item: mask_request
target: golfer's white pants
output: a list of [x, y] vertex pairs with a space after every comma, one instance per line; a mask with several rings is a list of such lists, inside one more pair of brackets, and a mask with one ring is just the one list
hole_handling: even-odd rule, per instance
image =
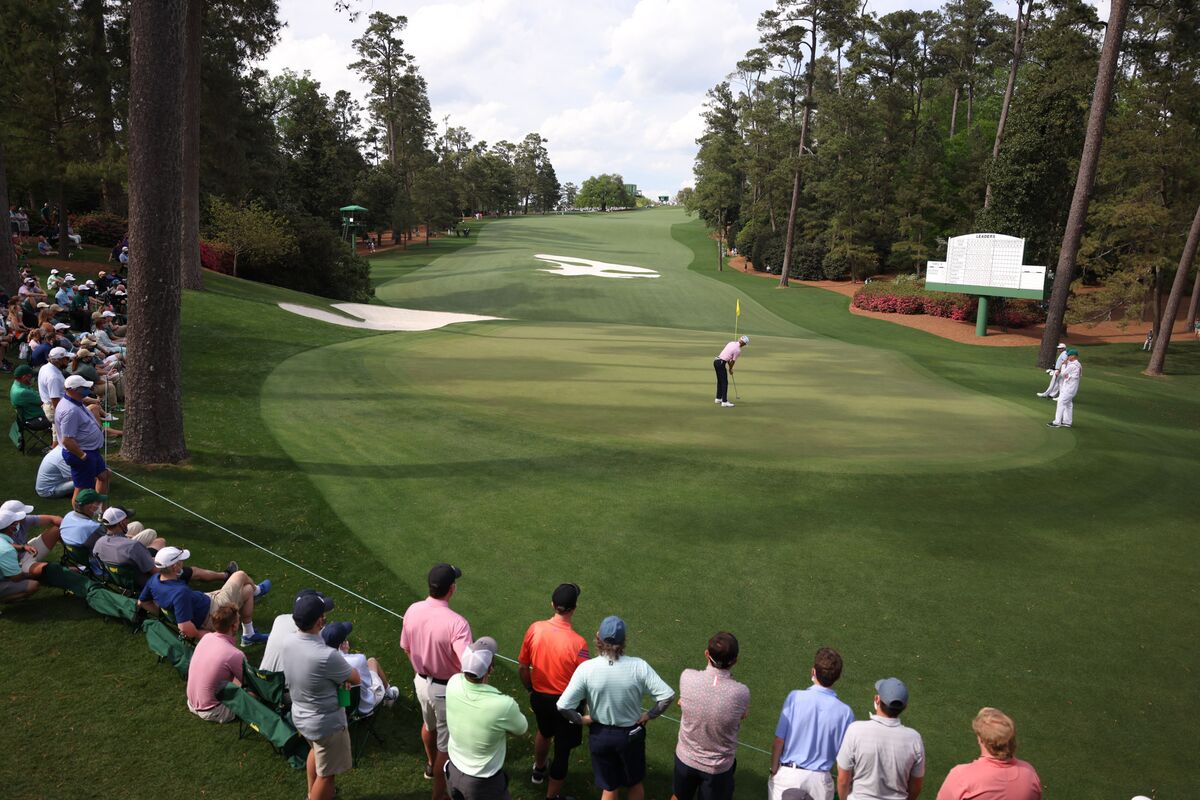
[[1058, 395], [1055, 422], [1060, 425], [1071, 426], [1073, 421], [1073, 402], [1076, 392], [1063, 390]]
[[1042, 394], [1054, 396], [1058, 387], [1059, 379], [1058, 371], [1054, 371], [1051, 375], [1049, 385]]
[[833, 800], [835, 795], [835, 785], [830, 771], [820, 772], [781, 765], [775, 775], [770, 777], [768, 781], [769, 800]]

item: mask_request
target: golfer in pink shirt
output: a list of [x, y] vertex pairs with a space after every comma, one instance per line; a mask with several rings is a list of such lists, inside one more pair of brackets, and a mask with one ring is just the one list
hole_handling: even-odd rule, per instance
[[749, 336], [743, 335], [737, 339], [729, 342], [714, 360], [714, 368], [716, 373], [717, 385], [715, 403], [725, 407], [732, 407], [735, 405], [729, 402], [727, 397], [729, 376], [733, 373], [736, 361], [740, 356], [742, 348], [748, 345], [750, 341]]
[[405, 612], [400, 643], [401, 648], [407, 653], [415, 673], [414, 685], [423, 720], [421, 735], [427, 755], [425, 777], [433, 781], [433, 800], [442, 800], [446, 793], [444, 766], [448, 758], [449, 733], [446, 724], [446, 685], [450, 677], [461, 671], [461, 655], [472, 642], [470, 626], [464, 617], [450, 609], [449, 603], [456, 589], [456, 580], [463, 574], [459, 568], [443, 563], [434, 566], [428, 574], [429, 597], [414, 603]]
[[1039, 777], [1031, 765], [1014, 757], [1016, 746], [1015, 726], [1011, 718], [995, 708], [985, 707], [977, 715], [972, 725], [980, 748], [980, 757], [972, 762], [955, 766], [948, 774], [937, 795], [937, 800], [1042, 800], [1042, 790]]

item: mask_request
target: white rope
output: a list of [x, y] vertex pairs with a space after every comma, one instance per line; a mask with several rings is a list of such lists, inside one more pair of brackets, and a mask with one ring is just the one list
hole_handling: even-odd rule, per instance
[[[301, 571], [340, 590], [353, 597], [402, 621], [403, 615], [376, 602], [257, 543], [181, 504], [110, 467], [110, 472], [138, 488], [158, 498], [204, 522]], [[771, 752], [742, 741], [738, 741], [737, 745], [770, 756]], [[519, 665], [519, 661], [497, 652], [496, 657], [515, 665]], [[661, 717], [680, 724], [680, 719], [662, 713]]]

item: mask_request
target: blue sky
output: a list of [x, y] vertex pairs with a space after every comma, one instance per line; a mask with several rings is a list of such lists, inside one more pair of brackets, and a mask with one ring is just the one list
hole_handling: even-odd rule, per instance
[[[579, 183], [589, 175], [617, 171], [648, 194], [671, 194], [690, 181], [705, 92], [721, 80], [757, 39], [756, 20], [774, 0], [441, 0], [437, 1], [357, 0], [362, 14], [357, 23], [334, 11], [334, 0], [280, 0], [280, 13], [287, 26], [263, 65], [269, 72], [309, 70], [329, 94], [344, 88], [362, 99], [366, 91], [346, 65], [355, 60], [351, 43], [366, 26], [366, 16], [375, 9], [409, 17], [405, 42], [427, 80], [434, 120], [467, 127], [477, 139], [517, 141], [536, 130], [549, 140], [549, 150], [560, 180]], [[942, 3], [917, 0], [869, 0], [868, 9], [880, 15], [902, 8], [931, 9]], [[1015, 7], [1007, 0], [994, 0], [1001, 10], [1011, 14]]]

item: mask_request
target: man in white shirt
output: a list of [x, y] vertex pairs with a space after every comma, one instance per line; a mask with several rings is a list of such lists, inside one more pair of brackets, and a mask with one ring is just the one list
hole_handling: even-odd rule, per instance
[[389, 705], [399, 697], [399, 688], [389, 684], [386, 674], [377, 659], [373, 657], [368, 658], [363, 653], [351, 653], [348, 638], [353, 628], [352, 622], [339, 621], [326, 624], [320, 634], [328, 646], [341, 652], [347, 663], [358, 672], [362, 679], [360, 695], [359, 712], [363, 714], [370, 714], [381, 701]]
[[1060, 371], [1060, 386], [1057, 399], [1056, 415], [1054, 420], [1046, 425], [1053, 428], [1071, 428], [1073, 421], [1073, 401], [1078, 391], [1082, 370], [1082, 366], [1078, 359], [1078, 351], [1072, 348], [1066, 351], [1067, 359]]
[[904, 683], [896, 678], [886, 678], [875, 683], [874, 711], [869, 720], [853, 722], [847, 730], [837, 756], [837, 795], [846, 800], [916, 800], [921, 791], [925, 767], [925, 755], [922, 738], [918, 732], [901, 724], [899, 717], [908, 705], [908, 691]]
[[1066, 352], [1066, 344], [1060, 342], [1057, 346], [1058, 354], [1053, 368], [1046, 370], [1050, 377], [1050, 381], [1045, 391], [1037, 393], [1038, 397], [1056, 398], [1058, 393], [1060, 375], [1059, 371], [1067, 359]]
[[[38, 373], [38, 390], [43, 406], [43, 412], [47, 419], [53, 422], [55, 418], [55, 409], [63, 397], [65, 377], [63, 372], [70, 360], [70, 355], [63, 347], [55, 347], [49, 352], [47, 364], [43, 365]], [[52, 425], [53, 441], [51, 447], [55, 447], [60, 440], [57, 422]]]

